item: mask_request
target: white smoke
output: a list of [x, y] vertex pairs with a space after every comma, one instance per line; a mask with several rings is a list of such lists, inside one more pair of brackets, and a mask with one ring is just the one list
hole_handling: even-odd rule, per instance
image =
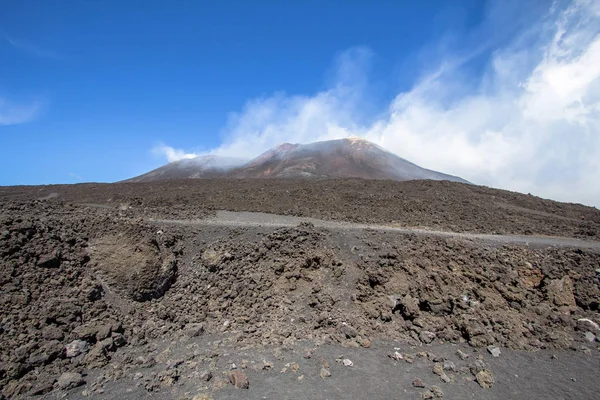
[[157, 146], [153, 149], [153, 153], [159, 156], [165, 157], [169, 161], [167, 162], [172, 162], [181, 160], [186, 159], [192, 159], [197, 157], [200, 155], [192, 152], [187, 152], [183, 150], [174, 148], [163, 144]]

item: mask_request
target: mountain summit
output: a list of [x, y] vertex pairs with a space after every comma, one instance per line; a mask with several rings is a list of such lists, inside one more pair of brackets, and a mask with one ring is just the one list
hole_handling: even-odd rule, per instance
[[264, 153], [239, 169], [232, 171], [231, 176], [238, 178], [352, 178], [406, 180], [426, 179], [468, 182], [461, 178], [422, 168], [387, 151], [374, 143], [358, 138], [346, 138], [346, 139], [323, 141], [304, 145], [284, 143]]
[[444, 180], [469, 183], [461, 178], [422, 168], [396, 155], [369, 141], [357, 137], [304, 144], [284, 143], [269, 150], [245, 164], [240, 159], [231, 159], [213, 156], [204, 156], [193, 159], [174, 162], [128, 181], [137, 182], [168, 179], [197, 178], [216, 178], [220, 177], [261, 179], [270, 178], [314, 178], [318, 179], [341, 178], [386, 179], [401, 181], [425, 179]]

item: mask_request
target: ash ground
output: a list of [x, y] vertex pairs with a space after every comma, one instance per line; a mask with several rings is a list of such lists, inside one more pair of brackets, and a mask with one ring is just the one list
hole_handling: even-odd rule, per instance
[[[595, 377], [599, 365], [598, 336], [600, 290], [599, 213], [595, 208], [553, 202], [525, 195], [448, 182], [326, 181], [223, 181], [210, 181], [0, 188], [1, 322], [0, 383], [4, 397], [177, 398], [426, 398], [443, 394], [444, 398], [594, 398], [600, 388]], [[234, 388], [229, 379], [235, 370], [235, 384], [248, 377], [249, 389]], [[497, 346], [502, 352], [499, 358], [490, 356]], [[417, 377], [426, 387], [412, 386]], [[343, 366], [343, 359], [352, 360], [353, 366]], [[457, 348], [470, 356], [462, 360]]]

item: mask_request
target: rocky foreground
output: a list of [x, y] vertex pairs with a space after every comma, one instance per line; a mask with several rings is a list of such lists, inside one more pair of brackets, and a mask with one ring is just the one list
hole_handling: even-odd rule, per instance
[[[150, 394], [159, 398], [287, 398], [279, 386], [313, 398], [365, 397], [353, 381], [368, 378], [386, 395], [388, 389], [415, 398], [521, 398], [510, 390], [518, 373], [535, 375], [525, 360], [532, 354], [543, 358], [547, 386], [558, 385], [546, 394], [558, 398], [592, 398], [600, 387], [587, 370], [599, 367], [600, 253], [592, 247], [503, 245], [496, 242], [369, 229], [320, 228], [306, 222], [294, 227], [220, 226], [201, 222], [216, 209], [214, 198], [202, 204], [185, 193], [153, 186], [129, 186], [135, 195], [109, 187], [4, 188], [0, 193], [0, 387], [3, 397], [144, 398]], [[597, 210], [532, 199], [546, 208], [527, 208], [500, 198], [502, 204], [536, 221], [533, 233], [561, 232], [563, 236], [597, 239]], [[248, 206], [253, 212], [268, 209], [263, 196], [247, 189]], [[378, 220], [376, 200], [370, 211], [357, 202], [355, 220]], [[450, 221], [466, 232], [470, 220], [465, 216], [437, 214], [436, 221]], [[337, 220], [345, 211], [320, 202], [317, 211]], [[585, 368], [569, 377], [553, 378], [548, 372], [579, 366]], [[279, 212], [287, 200], [271, 191], [272, 209]], [[512, 231], [509, 218], [490, 229]], [[220, 209], [239, 209], [240, 203], [222, 201]], [[298, 193], [323, 182], [292, 188]], [[444, 193], [446, 182], [430, 189]], [[214, 193], [224, 199], [232, 188]], [[430, 204], [429, 209], [457, 206]], [[303, 205], [287, 214], [303, 213]], [[510, 359], [515, 370], [507, 372]], [[473, 216], [477, 222], [489, 217]], [[293, 187], [282, 185], [281, 193]]]

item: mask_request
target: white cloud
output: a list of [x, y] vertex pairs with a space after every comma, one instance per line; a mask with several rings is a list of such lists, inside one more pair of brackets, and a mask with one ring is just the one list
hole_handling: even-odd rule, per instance
[[184, 159], [191, 159], [197, 157], [199, 154], [194, 153], [185, 151], [180, 149], [176, 149], [172, 147], [161, 144], [157, 146], [153, 149], [153, 154], [164, 157], [169, 161], [167, 162], [172, 162]]
[[77, 181], [81, 181], [84, 179], [81, 176], [75, 173], [71, 172], [69, 172], [68, 175], [72, 178]]
[[15, 38], [4, 35], [5, 40], [13, 47], [22, 51], [30, 55], [41, 58], [57, 59], [57, 60], [62, 58], [61, 55], [51, 50], [45, 49], [41, 47], [35, 45], [25, 40], [19, 40]]
[[41, 108], [41, 103], [36, 101], [30, 104], [25, 105], [12, 103], [5, 99], [0, 97], [0, 125], [13, 125], [28, 122], [36, 118]]
[[[489, 54], [486, 70], [475, 85], [468, 69], [469, 59], [455, 55], [443, 61], [409, 90], [398, 94], [388, 107], [370, 120], [363, 113], [365, 102], [365, 81], [361, 66], [369, 56], [367, 51], [354, 49], [338, 58], [339, 79], [333, 82], [330, 88], [311, 96], [288, 96], [281, 94], [249, 101], [241, 112], [232, 116], [221, 146], [213, 151], [218, 154], [233, 156], [255, 155], [283, 142], [301, 143], [352, 136], [368, 139], [399, 155], [424, 167], [463, 177], [475, 183], [524, 192], [560, 200], [600, 205], [600, 2], [592, 0], [575, 0], [568, 4], [554, 3], [545, 16]], [[503, 5], [498, 0], [490, 9], [489, 18]]]

